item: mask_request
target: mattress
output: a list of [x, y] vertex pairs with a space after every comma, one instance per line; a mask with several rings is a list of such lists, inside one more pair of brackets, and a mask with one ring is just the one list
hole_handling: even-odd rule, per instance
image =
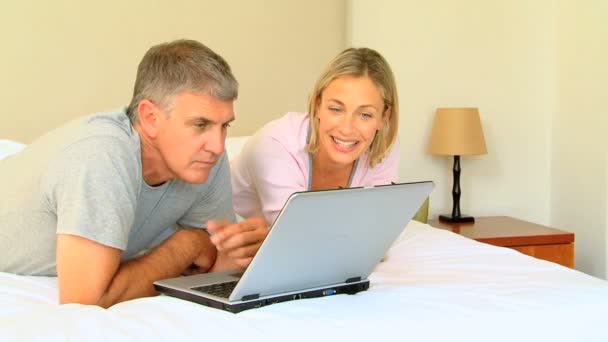
[[353, 295], [342, 295], [286, 302], [233, 314], [164, 295], [123, 302], [108, 309], [78, 304], [57, 305], [57, 278], [21, 276], [0, 272], [0, 340], [127, 340], [140, 339], [163, 340], [202, 340], [222, 338], [268, 341], [283, 340], [341, 340], [480, 341], [495, 340], [608, 341], [608, 333], [602, 326], [608, 311], [608, 282], [559, 265], [527, 256], [513, 250], [479, 243], [448, 231], [441, 230], [412, 220], [370, 277], [370, 290]]

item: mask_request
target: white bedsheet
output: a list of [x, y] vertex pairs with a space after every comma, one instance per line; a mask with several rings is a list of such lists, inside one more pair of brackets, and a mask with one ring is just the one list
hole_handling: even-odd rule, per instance
[[282, 340], [313, 341], [584, 341], [608, 341], [608, 330], [603, 327], [608, 317], [608, 282], [594, 278], [559, 265], [529, 257], [512, 250], [478, 243], [455, 234], [412, 221], [388, 253], [387, 260], [377, 267], [371, 278], [372, 284], [369, 290], [355, 295], [342, 295], [282, 303], [234, 314], [165, 296], [139, 299], [118, 304], [107, 310], [92, 306], [74, 305], [57, 305], [56, 278], [28, 277], [0, 273], [0, 340], [106, 340], [175, 340], [216, 341], [220, 338], [272, 341]]
[[26, 146], [23, 144], [12, 140], [4, 139], [0, 139], [0, 160], [10, 155], [15, 154], [21, 151]]

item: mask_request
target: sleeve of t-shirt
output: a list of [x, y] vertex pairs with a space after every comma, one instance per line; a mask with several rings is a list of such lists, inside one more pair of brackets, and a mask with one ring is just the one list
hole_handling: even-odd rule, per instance
[[369, 185], [380, 185], [389, 184], [397, 181], [400, 157], [400, 150], [399, 139], [397, 139], [391, 148], [389, 152], [382, 162], [378, 164], [371, 170], [372, 174], [371, 180]]
[[281, 142], [270, 136], [261, 136], [256, 138], [246, 151], [248, 160], [247, 165], [251, 180], [258, 194], [261, 205], [262, 214], [268, 224], [272, 224], [278, 215], [287, 200], [294, 192], [303, 191], [307, 189], [307, 177], [298, 163], [297, 157], [290, 153]]
[[138, 156], [127, 146], [128, 142], [109, 137], [91, 137], [73, 144], [66, 148], [50, 163], [49, 168], [42, 180], [41, 186], [48, 202], [49, 210], [54, 210], [57, 216], [57, 233], [75, 235], [94, 241], [101, 244], [123, 250], [127, 247], [129, 234], [133, 224], [140, 183]]
[[226, 220], [232, 222], [236, 220], [233, 209], [232, 202], [232, 190], [229, 164], [227, 154], [223, 153], [218, 162], [211, 172], [206, 182], [199, 186], [200, 190], [198, 198], [185, 214], [178, 221], [179, 225], [197, 228], [205, 228], [207, 220]]

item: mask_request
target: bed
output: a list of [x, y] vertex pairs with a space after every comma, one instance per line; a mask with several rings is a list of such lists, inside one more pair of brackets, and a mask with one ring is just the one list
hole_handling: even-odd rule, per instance
[[120, 303], [108, 309], [74, 304], [58, 305], [56, 277], [32, 277], [0, 273], [0, 341], [45, 340], [152, 340], [197, 341], [214, 339], [276, 341], [281, 340], [320, 341], [394, 341], [533, 341], [608, 341], [608, 330], [602, 326], [608, 315], [608, 282], [559, 265], [527, 256], [510, 249], [486, 245], [416, 221], [411, 221], [370, 277], [370, 290], [354, 295], [343, 295], [287, 302], [233, 314], [163, 295]]

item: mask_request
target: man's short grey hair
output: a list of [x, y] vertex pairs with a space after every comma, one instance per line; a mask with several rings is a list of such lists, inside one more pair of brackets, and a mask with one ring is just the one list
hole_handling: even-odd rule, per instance
[[201, 43], [193, 40], [178, 40], [150, 47], [139, 64], [132, 100], [127, 110], [127, 115], [132, 123], [138, 123], [138, 107], [140, 102], [145, 99], [150, 100], [168, 115], [172, 111], [176, 96], [185, 92], [190, 92], [195, 94], [208, 95], [222, 101], [235, 101], [238, 96], [238, 83], [232, 73], [230, 66], [223, 58]]

